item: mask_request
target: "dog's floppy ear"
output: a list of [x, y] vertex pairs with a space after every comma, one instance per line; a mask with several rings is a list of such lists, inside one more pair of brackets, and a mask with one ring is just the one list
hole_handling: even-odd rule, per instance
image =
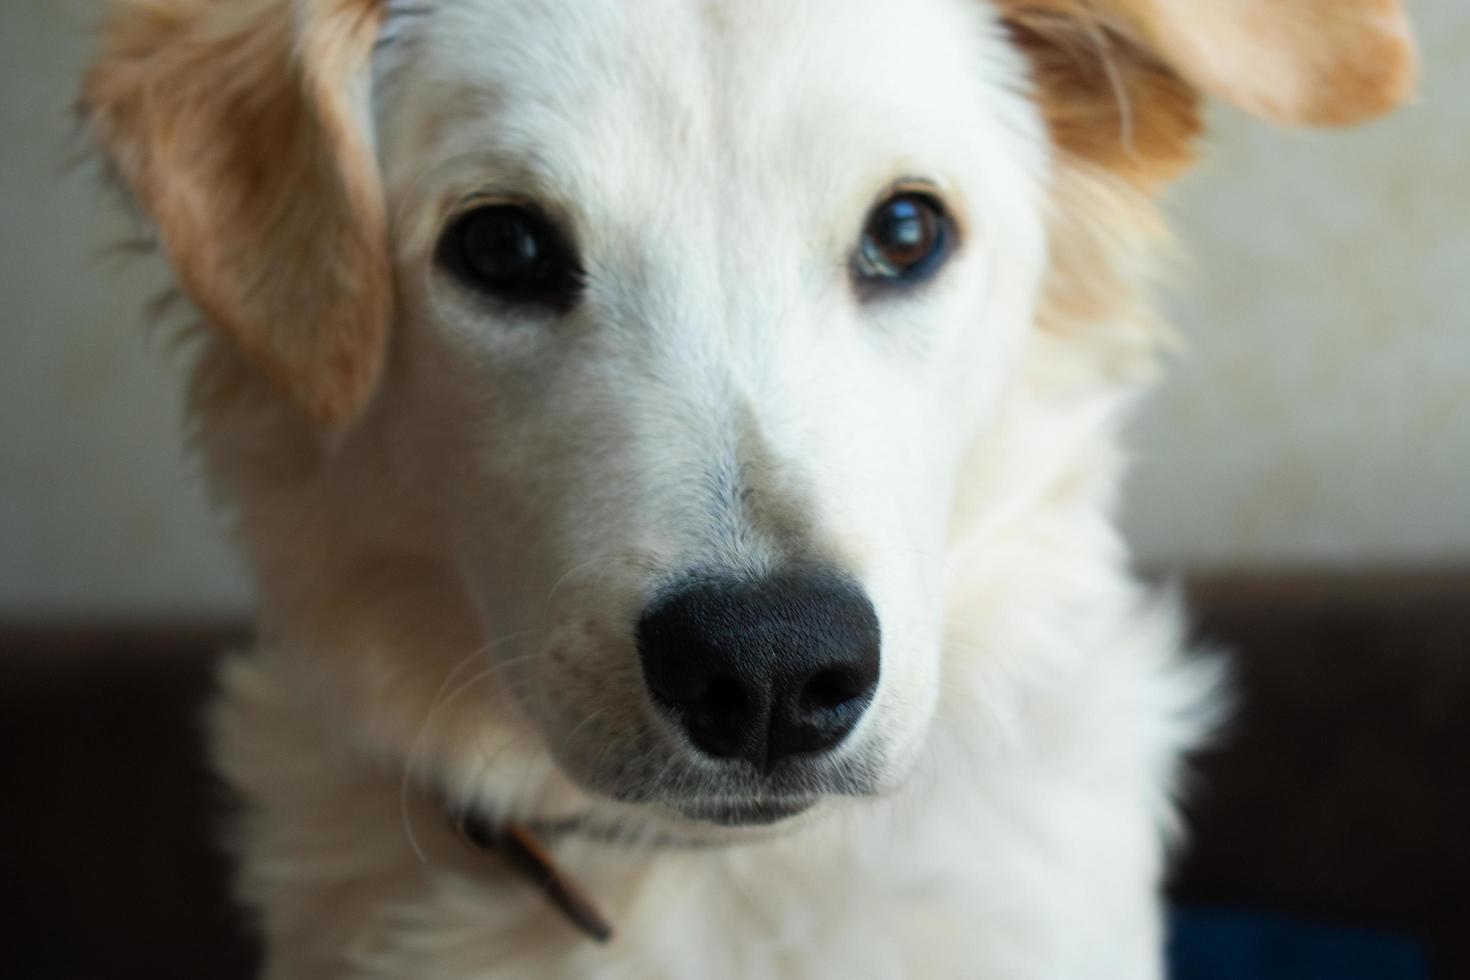
[[101, 55], [84, 80], [82, 112], [115, 169], [158, 226], [162, 243], [186, 290], [211, 322], [229, 334], [247, 357], [320, 424], [336, 428], [354, 419], [370, 396], [382, 368], [393, 302], [385, 207], [368, 125], [366, 74], [381, 15], [380, 0], [113, 0]]
[[1151, 187], [1174, 175], [1192, 160], [1191, 142], [1200, 128], [1198, 95], [1208, 93], [1275, 122], [1306, 125], [1343, 125], [1371, 118], [1401, 103], [1412, 90], [1418, 64], [1400, 0], [996, 0], [1013, 36], [1032, 61], [1040, 97], [1056, 142], [1065, 152], [1119, 172], [1140, 185]]
[[1417, 60], [1406, 15], [1399, 0], [1112, 0], [1145, 40], [1184, 76], [1204, 90], [1257, 115], [1280, 123], [1325, 126], [1347, 125], [1377, 116], [1402, 103], [1409, 96], [1417, 74]]

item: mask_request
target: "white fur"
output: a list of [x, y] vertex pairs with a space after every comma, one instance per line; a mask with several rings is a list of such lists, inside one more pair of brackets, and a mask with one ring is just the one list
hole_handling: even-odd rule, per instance
[[[239, 830], [243, 895], [263, 912], [271, 977], [983, 977], [989, 980], [1144, 980], [1161, 975], [1159, 891], [1176, 756], [1205, 722], [1209, 674], [1181, 666], [1178, 611], [1134, 582], [1110, 512], [1120, 473], [1117, 432], [1138, 381], [1116, 377], [1111, 342], [1044, 335], [1034, 323], [1046, 252], [1050, 149], [1018, 55], [974, 0], [647, 0], [424, 0], [429, 13], [396, 15], [374, 66], [371, 112], [392, 215], [401, 310], [386, 377], [365, 418], [328, 446], [257, 380], [232, 400], [200, 398], [200, 429], [214, 489], [234, 509], [260, 585], [262, 645], [229, 665], [216, 721], [219, 764], [250, 803]], [[812, 556], [840, 564], [868, 590], [883, 624], [882, 681], [873, 707], [843, 750], [883, 759], [872, 796], [831, 798], [790, 824], [759, 832], [719, 830], [679, 817], [668, 801], [701, 787], [705, 764], [648, 707], [629, 625], [661, 581], [700, 564], [761, 570]], [[435, 237], [465, 199], [505, 192], [535, 197], [568, 223], [591, 274], [585, 300], [566, 318], [508, 314], [465, 299], [433, 265]], [[589, 943], [492, 857], [468, 852], [447, 829], [434, 789], [509, 818], [579, 817], [618, 833], [615, 843], [573, 834], [552, 843], [559, 863], [605, 909], [617, 933], [609, 946]], [[908, 296], [858, 303], [846, 267], [868, 209], [901, 177], [934, 181], [962, 222], [964, 243], [935, 281]], [[707, 489], [722, 467], [736, 472], [751, 503], [738, 508]], [[210, 342], [201, 379], [242, 372], [223, 342]], [[808, 530], [796, 544], [780, 530], [794, 512]], [[612, 803], [611, 789], [645, 791], [643, 803]], [[674, 775], [661, 781], [633, 775], [648, 761]]]

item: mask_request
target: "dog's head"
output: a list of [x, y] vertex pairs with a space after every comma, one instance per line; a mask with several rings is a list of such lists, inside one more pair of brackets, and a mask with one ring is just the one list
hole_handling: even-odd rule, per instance
[[1414, 59], [1394, 0], [863, 0], [553, 0], [124, 0], [84, 94], [95, 132], [154, 220], [185, 288], [216, 331], [214, 382], [200, 402], [212, 462], [238, 499], [271, 620], [322, 687], [354, 688], [359, 723], [412, 732], [443, 711], [442, 762], [493, 731], [551, 757], [583, 792], [680, 819], [750, 824], [783, 818], [829, 796], [880, 793], [904, 778], [923, 745], [939, 693], [948, 596], [983, 527], [993, 535], [1048, 494], [1101, 514], [1108, 493], [1076, 490], [1077, 433], [1116, 399], [1107, 377], [1141, 321], [1134, 299], [1151, 195], [1188, 162], [1202, 92], [1284, 122], [1341, 123], [1378, 113], [1405, 96]]

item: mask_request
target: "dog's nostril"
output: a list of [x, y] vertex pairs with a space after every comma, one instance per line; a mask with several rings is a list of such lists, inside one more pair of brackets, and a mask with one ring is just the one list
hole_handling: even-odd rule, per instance
[[752, 738], [751, 721], [764, 715], [747, 689], [739, 680], [729, 676], [716, 676], [708, 681], [698, 695], [673, 706], [682, 712], [686, 729], [697, 744], [706, 752], [715, 757], [728, 757], [740, 754]]
[[856, 698], [867, 694], [868, 684], [851, 672], [838, 669], [828, 669], [818, 673], [807, 682], [799, 697], [798, 706], [802, 713], [812, 713], [839, 708]]
[[696, 709], [715, 717], [730, 717], [742, 715], [751, 709], [750, 700], [745, 690], [737, 680], [729, 677], [718, 677], [711, 681], [696, 703]]

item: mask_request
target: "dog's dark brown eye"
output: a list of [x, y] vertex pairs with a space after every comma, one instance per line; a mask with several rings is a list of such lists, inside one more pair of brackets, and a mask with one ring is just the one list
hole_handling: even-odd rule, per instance
[[953, 237], [951, 220], [935, 198], [923, 193], [903, 192], [884, 200], [869, 215], [854, 261], [854, 273], [861, 282], [877, 285], [919, 281], [934, 272], [948, 254]]
[[513, 204], [495, 204], [473, 209], [452, 222], [440, 243], [440, 261], [466, 286], [508, 302], [536, 304], [564, 311], [574, 302], [583, 277], [575, 256], [563, 235], [545, 216], [530, 208]]

